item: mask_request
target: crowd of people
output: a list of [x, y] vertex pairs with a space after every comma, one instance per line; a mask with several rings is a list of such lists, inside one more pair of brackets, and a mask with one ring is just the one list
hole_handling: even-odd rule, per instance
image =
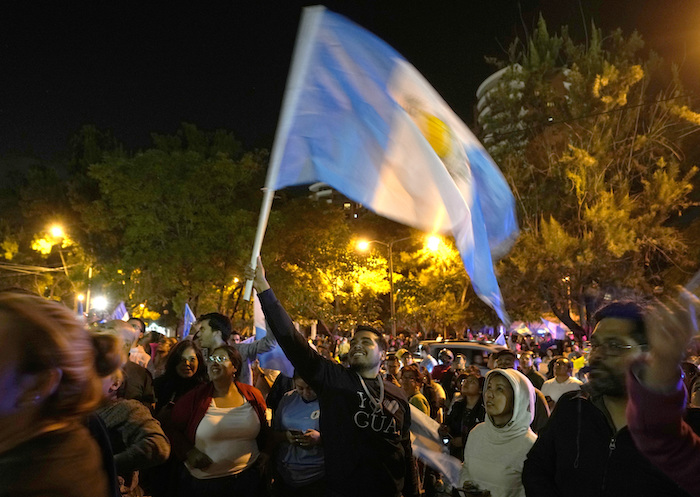
[[[142, 320], [110, 321], [87, 326], [61, 305], [21, 291], [0, 292], [0, 476], [0, 496], [291, 496], [334, 496], [401, 497], [450, 495], [471, 497], [550, 496], [700, 496], [700, 392], [697, 350], [688, 347], [697, 332], [693, 296], [684, 293], [682, 301], [644, 306], [631, 302], [609, 302], [596, 313], [590, 340], [517, 337], [499, 352], [468, 357], [445, 348], [434, 358], [414, 335], [387, 336], [371, 326], [358, 326], [350, 336], [334, 339], [328, 334], [310, 340], [299, 332], [268, 284], [261, 263], [250, 272], [270, 330], [265, 339], [243, 342], [227, 317], [217, 313], [200, 315], [186, 340], [147, 333]], [[414, 456], [410, 428], [422, 417], [432, 419], [445, 457], [451, 456], [461, 468], [458, 479], [448, 478], [437, 465]], [[279, 346], [294, 368], [293, 378], [261, 369], [256, 357]]]

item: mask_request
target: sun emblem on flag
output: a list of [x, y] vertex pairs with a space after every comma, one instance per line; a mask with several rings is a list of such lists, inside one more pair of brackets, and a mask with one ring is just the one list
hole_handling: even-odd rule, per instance
[[422, 113], [421, 117], [419, 127], [423, 135], [441, 160], [445, 160], [451, 150], [452, 142], [450, 129], [444, 122], [435, 116], [426, 113]]
[[405, 96], [402, 106], [436, 154], [440, 159], [449, 173], [459, 185], [470, 184], [471, 176], [466, 156], [459, 140], [449, 125], [442, 119], [433, 113], [428, 111], [426, 106], [422, 105], [419, 99], [412, 96]]

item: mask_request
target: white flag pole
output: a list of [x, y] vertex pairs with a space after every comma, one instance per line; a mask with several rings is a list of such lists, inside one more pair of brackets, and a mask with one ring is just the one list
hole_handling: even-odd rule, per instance
[[[300, 96], [302, 85], [302, 79], [308, 68], [314, 39], [326, 7], [320, 6], [304, 8], [296, 41], [289, 75], [286, 86], [279, 120], [274, 141], [264, 189], [264, 195], [251, 257], [251, 267], [256, 267], [269, 217], [275, 191], [272, 187], [276, 182], [279, 173], [281, 162], [293, 116]], [[249, 301], [251, 296], [253, 281], [247, 279], [245, 289], [244, 300]]]

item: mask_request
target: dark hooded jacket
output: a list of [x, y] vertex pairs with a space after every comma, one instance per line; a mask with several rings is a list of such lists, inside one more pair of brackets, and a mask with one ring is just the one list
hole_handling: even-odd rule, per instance
[[685, 492], [646, 459], [636, 447], [626, 426], [617, 432], [601, 397], [593, 397], [586, 388], [577, 392], [568, 392], [560, 398], [546, 426], [540, 431], [538, 439], [528, 454], [523, 470], [523, 483], [528, 497], [565, 497], [628, 496], [643, 497], [688, 496]]

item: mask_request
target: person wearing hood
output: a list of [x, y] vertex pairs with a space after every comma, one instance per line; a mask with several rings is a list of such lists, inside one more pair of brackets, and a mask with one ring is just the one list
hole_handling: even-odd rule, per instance
[[527, 454], [538, 436], [529, 428], [534, 416], [535, 396], [534, 387], [523, 374], [513, 369], [494, 369], [487, 374], [484, 386], [483, 394], [487, 416], [484, 422], [479, 424], [471, 431], [465, 447], [464, 460], [459, 482], [468, 490], [467, 495], [483, 495], [478, 492], [490, 491], [491, 497], [525, 497], [525, 492], [521, 480], [523, 465]]

